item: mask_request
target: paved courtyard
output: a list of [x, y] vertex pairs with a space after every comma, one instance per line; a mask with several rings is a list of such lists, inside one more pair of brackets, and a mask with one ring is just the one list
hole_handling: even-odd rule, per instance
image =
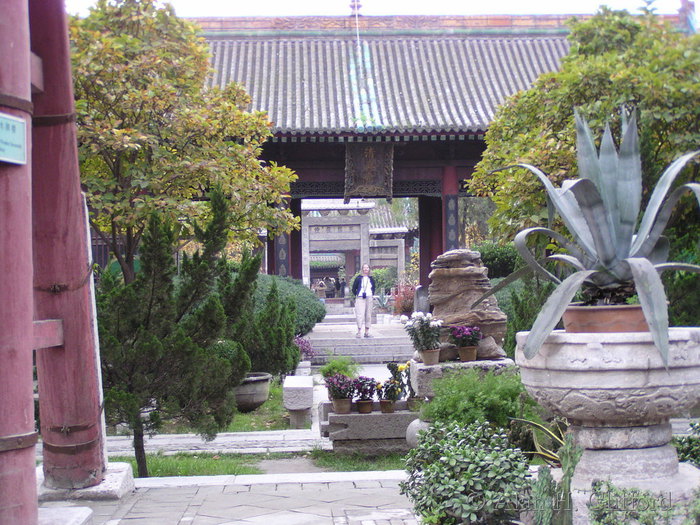
[[398, 483], [406, 476], [403, 471], [377, 472], [291, 474], [243, 476], [216, 476], [181, 478], [153, 478], [136, 480], [136, 490], [117, 501], [97, 501], [49, 502], [42, 504], [42, 508], [74, 506], [91, 508], [93, 512], [93, 525], [230, 525], [238, 524], [299, 525], [418, 525], [408, 500], [399, 494]]

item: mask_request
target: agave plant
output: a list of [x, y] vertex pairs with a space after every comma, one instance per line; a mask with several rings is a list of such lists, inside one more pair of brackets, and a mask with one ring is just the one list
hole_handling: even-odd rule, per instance
[[[542, 308], [533, 326], [523, 351], [526, 358], [532, 358], [558, 322], [577, 291], [583, 286], [590, 304], [617, 304], [636, 293], [656, 346], [668, 366], [668, 317], [666, 296], [659, 272], [670, 269], [700, 272], [700, 266], [666, 262], [669, 250], [669, 240], [662, 236], [676, 203], [685, 192], [692, 191], [700, 204], [700, 183], [686, 183], [671, 191], [674, 181], [683, 168], [700, 150], [683, 155], [672, 163], [660, 177], [651, 195], [647, 208], [639, 222], [642, 197], [642, 178], [639, 145], [635, 113], [628, 119], [622, 111], [622, 141], [617, 152], [610, 127], [606, 126], [599, 153], [586, 120], [576, 113], [577, 155], [580, 178], [563, 184], [561, 188], [556, 188], [542, 171], [530, 165], [518, 164], [538, 177], [545, 187], [549, 198], [570, 234], [570, 239], [549, 228], [539, 227], [529, 228], [518, 233], [513, 242], [528, 266], [505, 279], [475, 303], [532, 270], [558, 284]], [[573, 268], [574, 272], [562, 280], [547, 270], [527, 247], [527, 239], [532, 235], [544, 235], [554, 240], [567, 252], [549, 256], [544, 260], [554, 260]]]

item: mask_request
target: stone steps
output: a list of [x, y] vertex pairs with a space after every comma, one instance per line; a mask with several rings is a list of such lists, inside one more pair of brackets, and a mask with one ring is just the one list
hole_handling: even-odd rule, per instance
[[317, 355], [312, 361], [312, 365], [323, 365], [335, 356], [347, 356], [362, 364], [379, 364], [391, 362], [406, 362], [412, 357], [414, 352], [412, 344], [402, 325], [393, 316], [386, 314], [379, 314], [374, 316], [371, 328], [372, 338], [355, 338], [356, 331], [354, 314], [351, 309], [345, 313], [328, 313], [322, 323], [317, 324], [308, 336]]
[[409, 338], [405, 335], [396, 335], [376, 336], [372, 338], [355, 339], [353, 326], [352, 332], [336, 337], [320, 337], [311, 339], [314, 350], [317, 352], [317, 356], [312, 360], [312, 364], [317, 365], [325, 364], [328, 360], [335, 356], [349, 356], [359, 363], [366, 364], [372, 363], [405, 362], [413, 356], [414, 350]]

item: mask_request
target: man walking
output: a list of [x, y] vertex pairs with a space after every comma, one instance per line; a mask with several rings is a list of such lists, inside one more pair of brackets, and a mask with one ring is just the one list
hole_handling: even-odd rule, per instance
[[362, 265], [362, 274], [357, 276], [354, 281], [352, 287], [352, 291], [355, 297], [355, 312], [358, 330], [355, 338], [361, 338], [364, 326], [364, 337], [368, 338], [372, 337], [369, 332], [371, 323], [371, 319], [375, 286], [375, 282], [373, 278], [370, 274], [370, 268], [368, 264]]

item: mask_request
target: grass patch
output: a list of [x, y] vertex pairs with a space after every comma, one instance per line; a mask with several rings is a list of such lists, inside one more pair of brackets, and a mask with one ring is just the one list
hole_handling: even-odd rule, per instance
[[283, 404], [283, 399], [282, 386], [278, 380], [273, 380], [270, 385], [270, 394], [268, 400], [260, 407], [252, 412], [246, 413], [236, 413], [230, 426], [228, 427], [227, 432], [247, 432], [254, 431], [285, 430], [289, 429], [289, 416]]
[[388, 455], [375, 457], [367, 457], [357, 454], [348, 455], [346, 454], [337, 454], [331, 451], [316, 449], [309, 453], [309, 456], [317, 467], [325, 468], [339, 472], [369, 471], [400, 470], [405, 470], [404, 456], [397, 453], [393, 453]]
[[[337, 472], [385, 470], [404, 470], [404, 460], [402, 455], [396, 454], [373, 458], [368, 458], [358, 455], [344, 455], [336, 454], [331, 451], [317, 449], [307, 453], [230, 454], [193, 453], [179, 453], [174, 455], [154, 454], [147, 454], [147, 462], [150, 476], [157, 477], [258, 474], [264, 473], [257, 465], [260, 461], [273, 459], [282, 460], [302, 457], [310, 459], [315, 466]], [[130, 463], [135, 474], [137, 471], [135, 458], [127, 456], [110, 456], [110, 461]]]
[[[248, 413], [236, 413], [231, 424], [223, 432], [246, 432], [276, 430], [286, 430], [290, 428], [289, 421], [289, 415], [283, 404], [283, 391], [282, 386], [278, 380], [273, 380], [270, 385], [270, 392], [268, 400], [256, 410]], [[180, 434], [195, 433], [193, 429], [184, 423], [175, 421], [166, 421], [158, 434]], [[310, 422], [307, 428], [311, 427]]]
[[[263, 472], [255, 466], [260, 458], [257, 456], [241, 454], [221, 454], [201, 453], [195, 454], [179, 453], [174, 455], [152, 454], [147, 454], [147, 462], [149, 475], [155, 477], [191, 476], [214, 475], [229, 475], [259, 474]], [[110, 461], [131, 463], [134, 474], [138, 471], [134, 457], [110, 457]]]

